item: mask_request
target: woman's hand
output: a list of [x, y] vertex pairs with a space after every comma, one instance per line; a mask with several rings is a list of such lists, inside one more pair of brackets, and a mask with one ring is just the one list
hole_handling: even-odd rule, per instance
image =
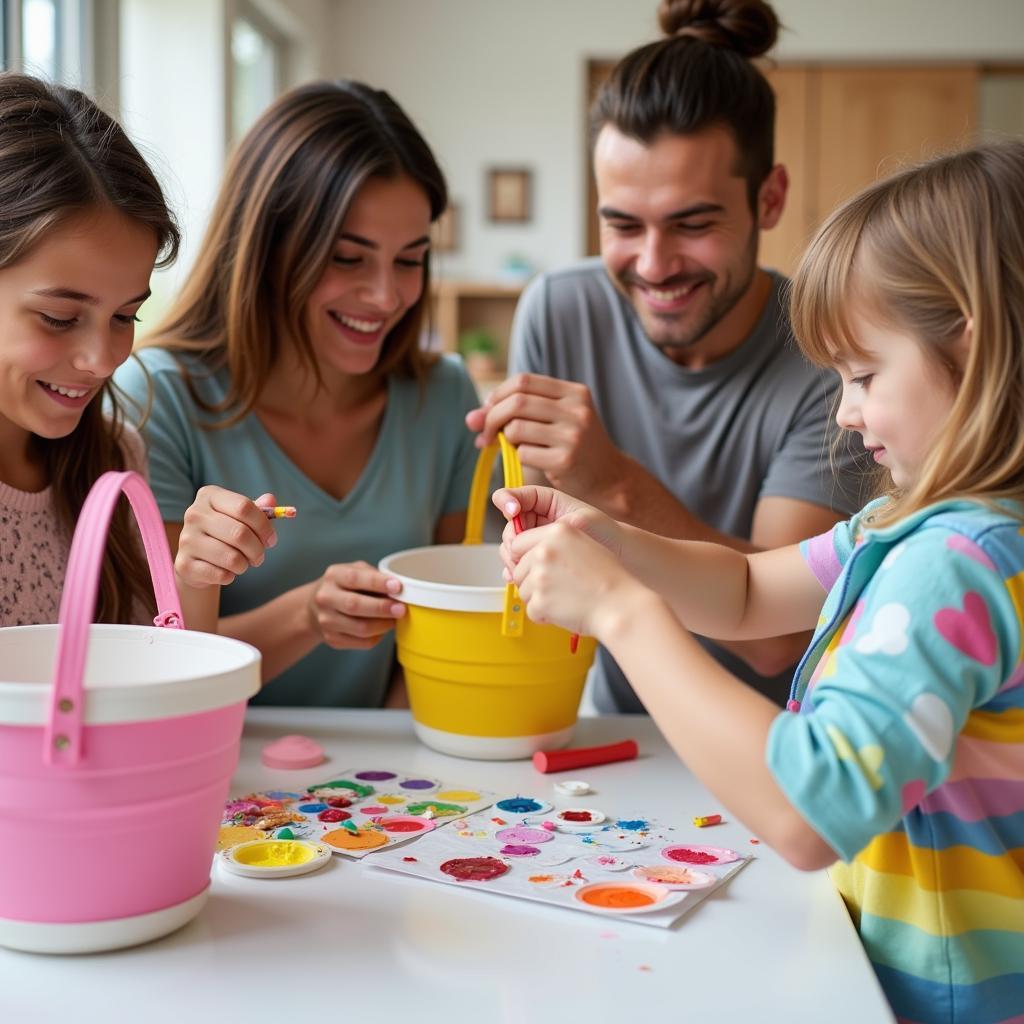
[[568, 525], [596, 541], [618, 558], [622, 550], [622, 530], [619, 523], [594, 507], [552, 488], [539, 486], [526, 486], [514, 489], [502, 488], [494, 492], [492, 501], [508, 520], [502, 538], [502, 559], [509, 574], [513, 572], [519, 556], [513, 542], [516, 535], [512, 520], [518, 515], [523, 531], [556, 523]]
[[405, 612], [405, 605], [394, 599], [401, 590], [401, 581], [381, 572], [364, 561], [331, 565], [319, 580], [311, 585], [307, 608], [309, 624], [320, 641], [335, 649], [368, 649], [375, 646]]
[[179, 579], [189, 586], [198, 589], [227, 585], [250, 567], [262, 564], [266, 549], [277, 544], [276, 533], [258, 505], [276, 505], [275, 495], [267, 493], [254, 500], [217, 486], [204, 486], [199, 490], [193, 503], [185, 513], [183, 526], [178, 541], [175, 569]]

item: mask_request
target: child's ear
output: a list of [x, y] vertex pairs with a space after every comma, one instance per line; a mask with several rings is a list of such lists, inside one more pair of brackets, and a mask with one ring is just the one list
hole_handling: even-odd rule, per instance
[[964, 329], [958, 338], [952, 343], [951, 352], [957, 366], [962, 372], [965, 367], [973, 344], [974, 321], [972, 317], [967, 317]]

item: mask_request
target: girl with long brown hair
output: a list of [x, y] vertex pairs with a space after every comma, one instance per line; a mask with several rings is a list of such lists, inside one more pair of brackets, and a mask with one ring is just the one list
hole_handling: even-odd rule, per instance
[[[23, 74], [0, 73], [0, 567], [0, 625], [55, 622], [72, 531], [89, 488], [103, 471], [145, 468], [141, 439], [126, 426], [110, 380], [115, 368], [130, 355], [138, 310], [149, 294], [149, 279], [156, 260], [163, 266], [174, 259], [179, 235], [154, 175], [120, 127], [81, 92], [48, 84]], [[97, 613], [100, 622], [139, 621], [152, 604], [148, 572], [124, 506], [114, 515], [99, 590]]]
[[[462, 417], [477, 401], [462, 364], [425, 353], [419, 343], [429, 284], [429, 232], [448, 202], [443, 176], [425, 141], [392, 98], [357, 82], [322, 82], [299, 87], [273, 103], [240, 142], [229, 165], [195, 266], [167, 319], [117, 378], [150, 414], [143, 428], [148, 440], [152, 483], [166, 522], [180, 571], [202, 578], [206, 587], [186, 600], [186, 618], [260, 647], [268, 686], [255, 700], [283, 704], [380, 706], [393, 671], [393, 624], [404, 611], [397, 583], [372, 567], [382, 556], [398, 549], [460, 539], [476, 452]], [[278, 501], [298, 508], [297, 518], [274, 532], [257, 506]]]

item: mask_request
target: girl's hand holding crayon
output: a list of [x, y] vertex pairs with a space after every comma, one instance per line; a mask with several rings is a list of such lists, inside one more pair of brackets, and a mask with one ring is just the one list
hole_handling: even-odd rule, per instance
[[493, 492], [492, 501], [508, 520], [503, 534], [502, 557], [508, 570], [512, 572], [519, 558], [519, 547], [512, 544], [517, 533], [512, 521], [517, 517], [523, 531], [558, 523], [573, 527], [599, 543], [617, 557], [621, 557], [624, 531], [621, 524], [596, 508], [553, 488], [540, 486], [525, 486], [517, 489], [501, 488]]
[[274, 494], [264, 494], [254, 500], [217, 486], [204, 486], [199, 490], [193, 503], [185, 513], [175, 561], [175, 570], [180, 580], [192, 587], [200, 589], [229, 584], [250, 567], [262, 565], [266, 549], [277, 544], [276, 533], [263, 508], [277, 505]]
[[[514, 581], [533, 622], [552, 623], [578, 633], [600, 637], [600, 614], [619, 605], [633, 589], [642, 590], [644, 586], [625, 569], [620, 559], [623, 538], [621, 525], [610, 517], [588, 505], [551, 488], [530, 486], [516, 489], [501, 488], [492, 496], [495, 504], [509, 520], [504, 533], [501, 552], [506, 580]], [[518, 515], [524, 531], [516, 535], [511, 521]]]

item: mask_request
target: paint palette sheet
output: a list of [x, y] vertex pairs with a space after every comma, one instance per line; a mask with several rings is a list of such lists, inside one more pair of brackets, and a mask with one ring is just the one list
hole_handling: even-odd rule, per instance
[[467, 815], [451, 823], [451, 827], [425, 835], [414, 848], [384, 852], [373, 860], [371, 866], [478, 891], [495, 893], [666, 928], [697, 906], [706, 896], [720, 888], [753, 858], [723, 848], [680, 842], [675, 829], [651, 819], [612, 818], [591, 810], [550, 810], [539, 814], [509, 815], [507, 807], [529, 804], [532, 798], [506, 798], [489, 810]]
[[359, 768], [342, 772], [300, 791], [268, 790], [230, 799], [225, 807], [218, 844], [221, 850], [254, 839], [305, 839], [328, 845], [335, 854], [356, 859], [424, 836], [444, 825], [490, 806], [496, 795], [474, 787], [451, 783], [418, 774], [383, 768]]

